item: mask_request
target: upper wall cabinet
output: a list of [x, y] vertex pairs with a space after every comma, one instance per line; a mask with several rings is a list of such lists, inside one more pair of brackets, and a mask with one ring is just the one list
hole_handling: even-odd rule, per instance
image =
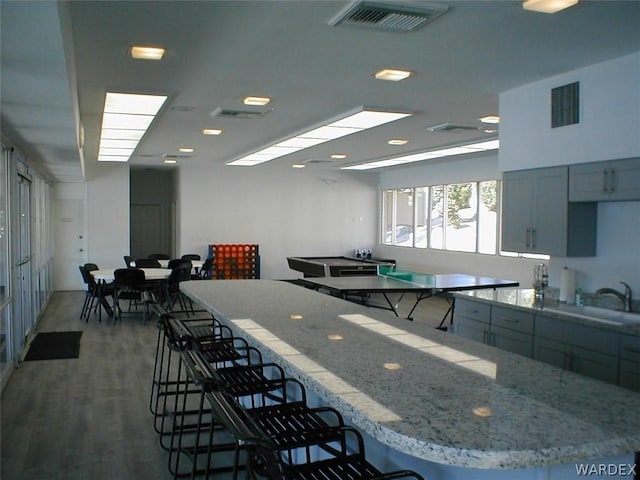
[[596, 252], [597, 203], [583, 203], [569, 204], [568, 199], [568, 167], [553, 167], [537, 169], [503, 173], [502, 240], [502, 250], [527, 253], [547, 254], [553, 256], [594, 256]]
[[640, 158], [572, 165], [569, 170], [570, 186], [569, 201], [574, 202], [640, 200]]

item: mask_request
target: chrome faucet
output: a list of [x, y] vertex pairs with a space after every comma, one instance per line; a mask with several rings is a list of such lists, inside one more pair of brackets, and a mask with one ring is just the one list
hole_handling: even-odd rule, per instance
[[610, 288], [604, 288], [598, 289], [595, 293], [599, 295], [609, 294], [614, 295], [620, 299], [623, 303], [624, 311], [631, 312], [632, 297], [631, 290], [628, 284], [624, 282], [620, 282], [625, 288], [624, 294], [614, 289]]

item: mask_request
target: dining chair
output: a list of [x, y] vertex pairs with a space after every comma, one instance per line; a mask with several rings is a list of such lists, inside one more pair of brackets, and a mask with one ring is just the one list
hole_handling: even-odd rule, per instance
[[141, 259], [136, 259], [135, 262], [135, 268], [161, 268], [161, 266], [160, 262], [156, 259], [147, 258], [143, 258]]
[[124, 261], [127, 268], [130, 268], [133, 261], [132, 257], [128, 255], [126, 255], [122, 258], [124, 258]]
[[212, 257], [208, 257], [204, 262], [201, 268], [198, 273], [197, 278], [193, 279], [212, 279], [212, 271], [214, 267], [214, 260]]
[[131, 310], [131, 302], [141, 302], [144, 308], [143, 313], [143, 322], [146, 322], [148, 315], [148, 305], [146, 301], [147, 287], [145, 275], [144, 271], [139, 268], [123, 268], [114, 270], [114, 279], [113, 286], [114, 288], [113, 301], [114, 323], [122, 320], [122, 309], [120, 305], [120, 300], [129, 300], [129, 313]]
[[182, 259], [189, 260], [197, 260], [197, 261], [201, 260], [201, 256], [197, 254], [185, 254], [181, 256]]

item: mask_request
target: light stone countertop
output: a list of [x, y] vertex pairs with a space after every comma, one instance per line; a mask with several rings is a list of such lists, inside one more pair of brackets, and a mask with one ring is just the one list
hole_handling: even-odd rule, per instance
[[623, 455], [640, 450], [640, 394], [594, 380], [507, 352], [396, 317], [388, 312], [365, 307], [285, 282], [269, 280], [216, 280], [182, 282], [181, 289], [261, 350], [267, 359], [278, 363], [322, 399], [339, 410], [359, 428], [391, 448], [427, 461], [470, 468], [507, 469], [553, 465]]
[[[636, 314], [639, 321], [632, 324], [616, 325], [604, 322], [595, 322], [587, 318], [593, 315], [593, 310], [584, 307], [585, 318], [579, 318], [581, 308], [560, 303], [554, 299], [546, 299], [541, 303], [537, 301], [533, 289], [519, 288], [505, 288], [503, 289], [486, 289], [453, 293], [455, 297], [470, 298], [485, 303], [494, 304], [500, 304], [527, 312], [577, 323], [635, 336], [640, 336], [640, 314]], [[561, 312], [563, 309], [567, 310], [569, 314]]]

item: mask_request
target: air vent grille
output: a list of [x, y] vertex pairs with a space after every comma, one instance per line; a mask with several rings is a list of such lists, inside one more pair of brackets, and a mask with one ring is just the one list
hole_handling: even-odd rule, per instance
[[255, 110], [244, 110], [230, 109], [219, 107], [211, 112], [211, 117], [220, 117], [242, 119], [253, 119], [261, 117], [267, 114], [270, 110], [263, 111]]
[[446, 123], [441, 123], [443, 124], [434, 125], [426, 128], [430, 132], [438, 132], [442, 131], [455, 132], [459, 132], [471, 130], [476, 130], [480, 129], [477, 126], [460, 124]]
[[555, 128], [579, 123], [579, 82], [569, 84], [551, 89], [551, 127]]
[[447, 7], [423, 6], [409, 7], [396, 4], [388, 4], [358, 0], [351, 4], [328, 23], [332, 26], [346, 25], [363, 27], [395, 32], [407, 32], [419, 29], [447, 11]]

